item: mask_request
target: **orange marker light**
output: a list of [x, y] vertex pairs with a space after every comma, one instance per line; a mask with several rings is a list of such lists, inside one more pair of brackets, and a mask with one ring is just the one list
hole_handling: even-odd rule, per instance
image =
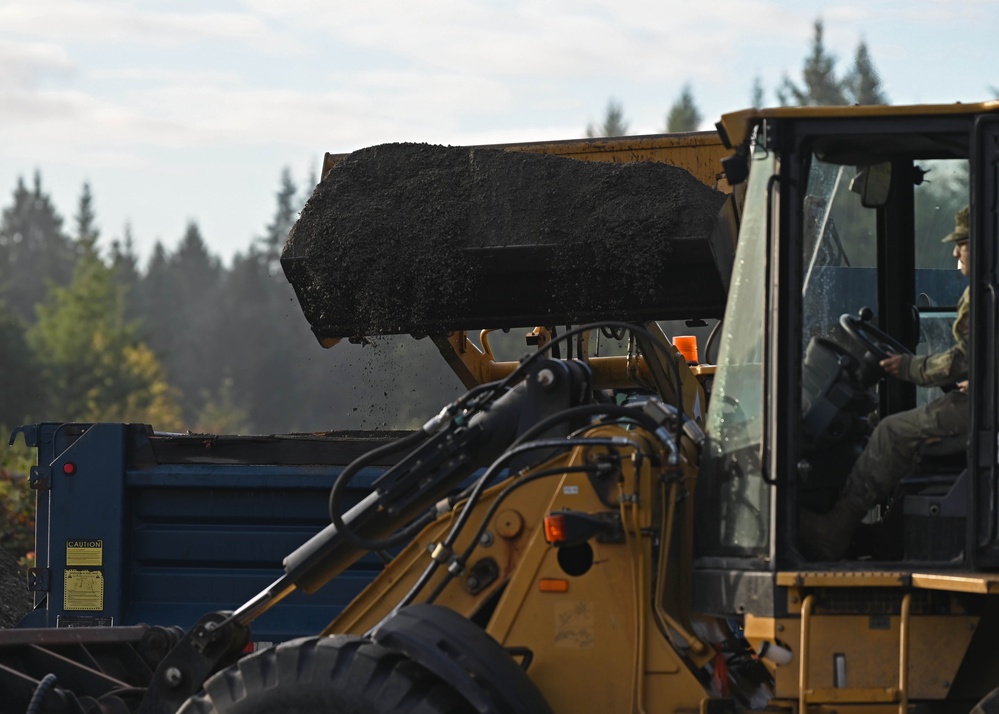
[[569, 584], [567, 579], [543, 578], [538, 581], [540, 592], [557, 593], [564, 593], [568, 591]]
[[673, 343], [677, 350], [681, 353], [688, 364], [698, 364], [698, 349], [696, 336], [677, 336], [673, 338]]
[[544, 522], [544, 526], [545, 538], [548, 543], [556, 543], [564, 541], [566, 536], [565, 531], [565, 520], [563, 515], [556, 514], [545, 517]]

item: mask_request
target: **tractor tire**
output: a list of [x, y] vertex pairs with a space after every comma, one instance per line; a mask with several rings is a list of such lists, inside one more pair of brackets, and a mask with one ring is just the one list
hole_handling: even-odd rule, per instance
[[448, 684], [404, 656], [390, 651], [366, 639], [350, 636], [300, 638], [250, 655], [206, 680], [203, 691], [192, 697], [181, 707], [178, 714], [380, 714], [390, 712], [402, 714], [474, 714], [474, 709]]

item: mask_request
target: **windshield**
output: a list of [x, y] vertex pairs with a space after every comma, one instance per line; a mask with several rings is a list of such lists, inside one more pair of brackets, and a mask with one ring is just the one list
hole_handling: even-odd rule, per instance
[[[879, 314], [877, 216], [876, 208], [863, 206], [854, 182], [863, 168], [825, 163], [813, 157], [803, 209], [803, 266], [804, 346], [813, 337], [835, 337], [840, 315], [848, 313], [856, 314], [862, 307], [870, 307], [875, 317]], [[913, 193], [914, 206], [913, 279], [915, 294], [907, 300], [931, 313], [934, 308], [955, 306], [965, 284], [951, 263], [949, 246], [941, 246], [940, 238], [948, 232], [958, 209], [967, 203], [967, 160], [928, 160], [918, 163], [917, 171], [921, 181]]]
[[761, 468], [761, 456], [764, 414], [764, 348], [767, 272], [767, 198], [769, 179], [775, 172], [775, 156], [763, 150], [757, 152], [752, 163], [735, 262], [722, 329], [723, 333], [706, 428], [707, 439], [697, 497], [712, 511], [719, 511], [720, 519], [700, 519], [699, 547], [705, 555], [763, 555], [769, 548], [769, 490]]

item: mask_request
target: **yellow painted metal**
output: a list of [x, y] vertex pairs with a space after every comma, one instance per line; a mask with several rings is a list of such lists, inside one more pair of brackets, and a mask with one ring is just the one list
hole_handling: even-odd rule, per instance
[[901, 608], [899, 642], [899, 660], [898, 687], [900, 695], [899, 704], [899, 714], [906, 714], [908, 710], [909, 692], [908, 685], [909, 659], [910, 622], [912, 593], [906, 593], [903, 598]]
[[[492, 354], [475, 345], [465, 332], [454, 332], [445, 337], [433, 338], [440, 351], [467, 388], [508, 377], [520, 363], [508, 361], [495, 361]], [[652, 384], [652, 376], [643, 357], [639, 356], [632, 358], [625, 356], [591, 357], [586, 360], [593, 372], [596, 387], [601, 389], [647, 387]], [[684, 362], [685, 370], [681, 368], [681, 380], [685, 373], [694, 374]], [[708, 375], [708, 370], [702, 370], [701, 374]]]
[[814, 605], [814, 595], [808, 595], [802, 605], [799, 646], [799, 679], [798, 683], [799, 711], [803, 713], [807, 711], [808, 698], [810, 683], [809, 672], [811, 646], [810, 631], [812, 610]]
[[[444, 337], [432, 337], [433, 341], [451, 368], [467, 388], [506, 378], [519, 366], [518, 362], [496, 361], [489, 346], [488, 337], [489, 330], [484, 330], [480, 336], [481, 348], [475, 345], [465, 332], [454, 332]], [[589, 357], [585, 360], [593, 372], [594, 389], [624, 389], [643, 388], [657, 391], [668, 403], [675, 403], [678, 397], [671, 366], [661, 370], [659, 376], [642, 354], [625, 356]], [[685, 413], [701, 421], [707, 406], [704, 382], [715, 374], [713, 367], [703, 366], [691, 367], [655, 324], [651, 323], [645, 326], [659, 335], [654, 345], [662, 359], [675, 363], [678, 370]], [[651, 343], [645, 346], [652, 349]]]
[[889, 571], [781, 571], [776, 574], [776, 582], [778, 586], [789, 587], [902, 587], [905, 583], [907, 575], [901, 572]]
[[[472, 618], [502, 590], [485, 630], [504, 646], [528, 646], [534, 655], [529, 674], [557, 714], [591, 711], [640, 712], [698, 712], [707, 694], [701, 681], [656, 624], [656, 610], [652, 601], [653, 583], [652, 533], [671, 530], [656, 519], [660, 467], [668, 458], [661, 445], [645, 437], [642, 429], [626, 430], [616, 425], [593, 428], [592, 436], [628, 436], [647, 456], [633, 461], [622, 447], [621, 471], [611, 492], [600, 498], [585, 474], [570, 472], [532, 481], [511, 492], [488, 529], [490, 536], [472, 558], [493, 557], [500, 573], [496, 582], [474, 596], [460, 577], [443, 590], [436, 601]], [[425, 529], [327, 629], [327, 633], [362, 633], [381, 620], [411, 587], [429, 562], [427, 551], [432, 543], [439, 543], [457, 516], [450, 514]], [[591, 513], [617, 511], [625, 534], [624, 542], [588, 541], [594, 559], [585, 573], [569, 574], [560, 563], [560, 550], [545, 542], [541, 525], [545, 514], [566, 508]], [[590, 462], [607, 447], [578, 448], [537, 468], [569, 468]], [[476, 507], [463, 537], [458, 540], [455, 550], [461, 553], [484, 514], [507, 482], [491, 488]], [[693, 651], [707, 652], [711, 649], [676, 619], [677, 633]], [[549, 577], [569, 580], [566, 593], [542, 592], [538, 582]], [[441, 579], [438, 573], [423, 594], [430, 592]], [[694, 464], [681, 464], [693, 474]], [[669, 578], [684, 577], [675, 570]]]
[[[696, 132], [619, 137], [546, 141], [483, 145], [474, 148], [500, 149], [558, 156], [581, 160], [619, 163], [650, 162], [664, 163], [684, 169], [706, 184], [722, 191], [732, 191], [723, 178], [721, 160], [731, 153], [724, 145], [716, 131]], [[347, 154], [327, 154], [324, 158], [322, 177], [326, 176], [333, 166]]]
[[[978, 617], [963, 615], [932, 615], [913, 612], [912, 602], [901, 601], [901, 613], [893, 615], [822, 613], [815, 594], [804, 598], [800, 617], [768, 619], [746, 618], [747, 638], [752, 643], [781, 639], [786, 643], [795, 643], [792, 661], [783, 667], [771, 667], [777, 699], [805, 701], [811, 704], [838, 702], [894, 702], [896, 709], [903, 700], [941, 700], [947, 696], [976, 629]], [[835, 654], [843, 655], [846, 669], [846, 681], [835, 687]]]
[[934, 104], [924, 105], [863, 105], [835, 106], [781, 107], [759, 109], [746, 109], [722, 115], [720, 122], [732, 147], [736, 147], [742, 144], [748, 139], [755, 124], [764, 119], [789, 119], [794, 120], [892, 117], [897, 118], [999, 112], [999, 100], [977, 103]]
[[776, 573], [777, 586], [790, 587], [911, 587], [921, 589], [981, 594], [999, 594], [999, 573], [961, 572], [918, 572], [912, 573], [897, 571], [784, 571]]
[[999, 594], [999, 574], [995, 573], [914, 573], [911, 577], [913, 586], [924, 589], [983, 594]]

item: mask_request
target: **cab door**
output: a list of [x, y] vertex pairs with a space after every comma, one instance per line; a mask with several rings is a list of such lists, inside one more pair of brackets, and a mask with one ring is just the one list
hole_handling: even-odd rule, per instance
[[999, 310], [997, 306], [997, 286], [999, 282], [999, 253], [997, 249], [999, 197], [999, 116], [982, 116], [976, 121], [971, 154], [972, 174], [971, 231], [974, 238], [972, 246], [973, 296], [971, 313], [972, 329], [972, 422], [971, 449], [975, 474], [972, 498], [974, 516], [971, 520], [969, 539], [977, 545], [973, 550], [975, 565], [985, 567], [999, 565], [999, 537], [997, 533], [997, 513], [999, 509], [999, 489], [997, 485], [997, 461], [999, 457], [999, 440], [997, 411], [999, 403]]

